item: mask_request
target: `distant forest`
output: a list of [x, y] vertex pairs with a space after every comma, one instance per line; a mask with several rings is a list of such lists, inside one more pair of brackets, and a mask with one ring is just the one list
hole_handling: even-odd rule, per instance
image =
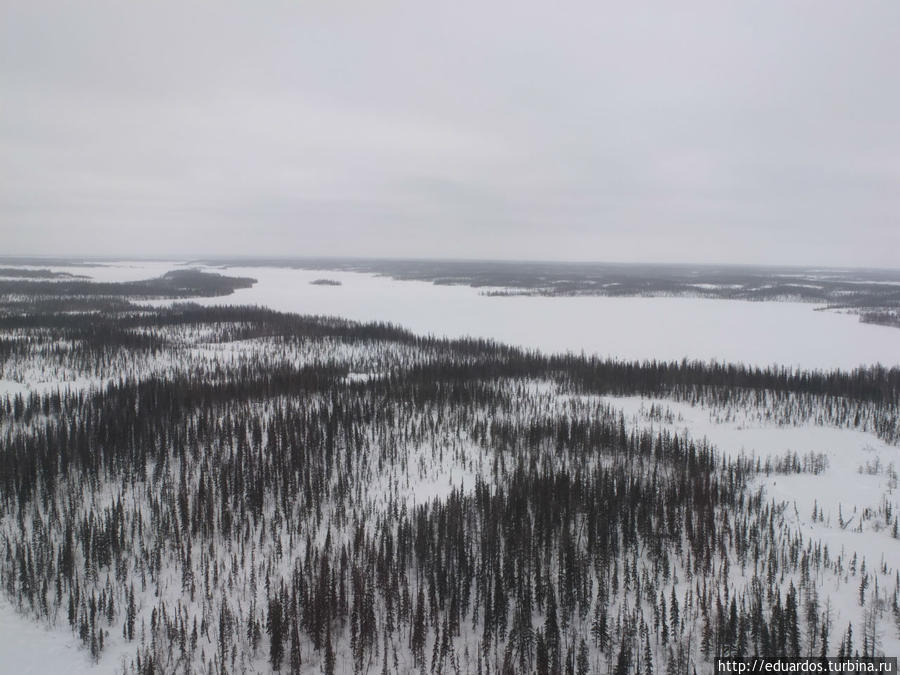
[[62, 273], [16, 269], [5, 274], [0, 269], [0, 297], [10, 302], [17, 297], [67, 299], [71, 298], [77, 302], [88, 297], [153, 298], [187, 298], [205, 296], [229, 295], [237, 289], [251, 287], [257, 280], [250, 278], [233, 277], [190, 269], [173, 270], [157, 278], [126, 282], [98, 282]]
[[843, 269], [822, 268], [653, 264], [569, 263], [560, 262], [409, 260], [322, 258], [265, 259], [221, 259], [206, 261], [218, 265], [269, 265], [314, 270], [336, 270], [379, 274], [402, 280], [428, 281], [437, 284], [464, 285], [482, 289], [486, 295], [525, 295], [558, 296], [589, 295], [620, 297], [647, 296], [678, 296], [751, 301], [789, 301], [815, 303], [825, 309], [848, 311], [859, 315], [863, 322], [900, 327], [900, 269]]

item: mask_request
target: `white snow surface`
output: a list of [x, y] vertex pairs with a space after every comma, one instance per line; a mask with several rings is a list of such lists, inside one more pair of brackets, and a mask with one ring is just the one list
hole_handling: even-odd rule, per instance
[[254, 304], [288, 312], [333, 315], [356, 320], [391, 322], [422, 334], [451, 337], [475, 336], [548, 352], [582, 352], [631, 360], [679, 360], [683, 358], [744, 363], [763, 367], [775, 364], [810, 369], [852, 368], [869, 364], [900, 365], [900, 329], [860, 323], [856, 315], [816, 310], [814, 305], [790, 302], [757, 302], [681, 297], [601, 297], [486, 296], [481, 289], [416, 281], [401, 281], [369, 274], [330, 271], [327, 276], [341, 282], [340, 286], [310, 285], [323, 271], [259, 267], [211, 268], [230, 275], [255, 277], [259, 283], [228, 296], [199, 299], [201, 305]]
[[[724, 457], [754, 456], [762, 460], [782, 458], [789, 452], [802, 456], [822, 453], [827, 459], [827, 468], [819, 474], [807, 473], [771, 474], [760, 481], [770, 499], [789, 503], [793, 512], [795, 506], [801, 520], [807, 523], [815, 506], [823, 511], [824, 524], [854, 535], [853, 526], [858, 524], [858, 516], [842, 529], [838, 524], [839, 507], [846, 522], [865, 509], [876, 510], [886, 500], [900, 510], [900, 502], [896, 474], [900, 469], [900, 448], [883, 442], [871, 433], [810, 423], [794, 426], [768, 424], [752, 419], [741, 411], [717, 411], [672, 400], [635, 397], [606, 397], [611, 405], [621, 408], [627, 422], [688, 433], [694, 439], [707, 439]], [[651, 418], [649, 411], [653, 403], [670, 413], [672, 421]], [[900, 561], [900, 542], [884, 532], [884, 543], [891, 545]]]
[[[896, 471], [900, 468], [900, 448], [885, 443], [870, 433], [809, 423], [793, 426], [782, 426], [754, 421], [740, 411], [720, 411], [670, 400], [636, 397], [602, 397], [607, 403], [621, 409], [629, 426], [669, 430], [678, 433], [686, 432], [695, 440], [707, 439], [725, 457], [755, 456], [762, 460], [779, 458], [789, 451], [801, 455], [823, 453], [827, 458], [827, 468], [820, 474], [800, 473], [763, 475], [756, 480], [767, 498], [786, 505], [783, 518], [805, 541], [816, 540], [828, 546], [833, 558], [842, 554], [847, 561], [856, 554], [872, 570], [884, 564], [895, 569], [900, 559], [900, 542], [877, 516], [880, 505], [889, 504], [895, 514], [900, 506]], [[835, 624], [840, 631], [850, 621], [856, 627], [862, 618], [856, 597], [855, 581], [819, 589], [833, 604]], [[887, 627], [882, 632], [882, 648], [887, 655], [900, 654], [900, 637], [895, 630]], [[814, 508], [821, 511], [821, 519], [814, 521], [812, 515]], [[658, 406], [657, 414], [651, 414], [652, 405]], [[839, 523], [839, 511], [845, 524]]]
[[[116, 261], [89, 263], [74, 265], [18, 265], [11, 263], [5, 263], [3, 267], [37, 270], [48, 270], [52, 272], [71, 274], [76, 277], [87, 277], [79, 280], [101, 282], [123, 282], [136, 281], [158, 277], [174, 269], [183, 268], [185, 263], [168, 261]], [[63, 278], [56, 281], [71, 281], [71, 278]]]
[[41, 675], [65, 673], [69, 675], [94, 674], [116, 671], [118, 655], [113, 648], [110, 654], [104, 654], [100, 664], [93, 663], [87, 650], [79, 649], [77, 637], [61, 621], [55, 628], [48, 628], [19, 614], [4, 596], [0, 594], [0, 673], [22, 675]]
[[[441, 285], [419, 281], [398, 281], [384, 276], [327, 270], [327, 278], [342, 282], [340, 286], [313, 285], [309, 282], [322, 277], [325, 271], [269, 267], [205, 267], [206, 271], [257, 278], [258, 284], [226, 296], [194, 300], [205, 305], [254, 304], [282, 311], [337, 316], [354, 320], [391, 322], [417, 333], [448, 337], [480, 337], [546, 352], [581, 352], [630, 360], [679, 360], [683, 358], [741, 363], [764, 367], [775, 364], [810, 369], [852, 368], [870, 364], [900, 365], [900, 329], [859, 322], [857, 315], [832, 311], [816, 311], [813, 304], [790, 302], [760, 302], [682, 297], [546, 297], [525, 295], [487, 296], [484, 288]], [[159, 261], [120, 261], [79, 266], [45, 266], [49, 270], [87, 276], [96, 281], [129, 281], [157, 277], [170, 270], [184, 267], [186, 263]]]

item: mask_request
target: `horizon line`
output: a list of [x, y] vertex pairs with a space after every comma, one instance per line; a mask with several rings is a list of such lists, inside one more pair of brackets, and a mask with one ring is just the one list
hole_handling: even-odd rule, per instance
[[250, 262], [309, 261], [408, 262], [519, 264], [588, 265], [619, 267], [719, 267], [798, 270], [858, 270], [900, 272], [900, 267], [875, 266], [869, 265], [737, 262], [657, 261], [608, 261], [593, 259], [456, 257], [426, 256], [391, 256], [333, 255], [216, 254], [196, 255], [179, 254], [163, 255], [120, 254], [74, 255], [37, 253], [33, 254], [0, 254], [0, 262], [26, 265], [31, 263], [21, 261], [41, 261], [45, 264], [52, 264], [55, 260], [66, 263], [89, 262], [124, 262], [128, 261], [193, 263], [202, 264], [209, 262]]

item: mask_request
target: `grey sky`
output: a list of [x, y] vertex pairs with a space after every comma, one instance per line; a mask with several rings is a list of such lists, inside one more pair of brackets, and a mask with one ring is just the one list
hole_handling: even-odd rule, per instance
[[198, 255], [203, 254], [430, 256], [897, 266], [900, 245], [900, 3], [895, 0], [623, 3], [473, 2], [161, 2], [0, 0], [0, 250], [4, 254]]

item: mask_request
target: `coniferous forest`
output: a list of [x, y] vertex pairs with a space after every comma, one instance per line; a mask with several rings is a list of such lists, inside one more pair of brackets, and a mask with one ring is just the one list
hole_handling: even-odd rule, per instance
[[[872, 559], [799, 532], [786, 504], [768, 497], [759, 476], [821, 471], [817, 457], [788, 456], [779, 461], [724, 456], [703, 438], [628, 421], [609, 397], [642, 396], [722, 410], [740, 409], [786, 427], [806, 422], [868, 432], [891, 444], [900, 441], [900, 371], [880, 368], [824, 373], [700, 363], [629, 363], [572, 355], [547, 356], [486, 341], [422, 338], [390, 325], [284, 314], [254, 307], [138, 306], [119, 296], [68, 298], [20, 295], [10, 298], [0, 315], [0, 380], [25, 383], [52, 380], [55, 385], [0, 394], [0, 580], [6, 599], [26, 618], [69, 631], [92, 658], [122, 673], [602, 673], [633, 674], [710, 672], [715, 655], [880, 655], [900, 634], [900, 559]], [[840, 525], [898, 538], [898, 514], [890, 501], [859, 514], [830, 514]]]

